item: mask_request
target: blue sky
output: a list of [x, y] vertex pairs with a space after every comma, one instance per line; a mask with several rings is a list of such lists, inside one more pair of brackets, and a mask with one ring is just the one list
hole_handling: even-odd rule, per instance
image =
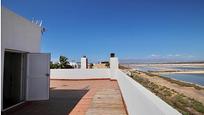
[[204, 59], [204, 0], [128, 0], [2, 0], [2, 5], [10, 9], [20, 15], [30, 20], [34, 17], [36, 19], [43, 20], [43, 26], [48, 30], [43, 34], [42, 43], [42, 52], [52, 52], [52, 59], [55, 60], [61, 55], [65, 55], [71, 60], [79, 60], [81, 56], [86, 55], [92, 61], [108, 59], [109, 53], [114, 52], [121, 59], [141, 59], [145, 58], [150, 59], [154, 58], [193, 59]]

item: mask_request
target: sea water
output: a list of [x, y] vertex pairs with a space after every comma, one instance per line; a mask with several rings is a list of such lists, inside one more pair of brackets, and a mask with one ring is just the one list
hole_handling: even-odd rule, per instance
[[173, 74], [161, 74], [161, 76], [162, 76], [175, 79], [183, 81], [190, 82], [196, 84], [198, 84], [204, 86], [204, 74], [184, 74], [177, 73]]
[[[199, 74], [191, 73], [193, 74], [188, 73], [186, 74], [176, 73], [172, 73], [170, 74], [160, 74], [161, 76], [175, 79], [183, 81], [192, 83], [197, 84], [204, 86], [204, 74], [202, 73], [203, 74]], [[204, 70], [204, 67], [168, 67], [171, 68], [179, 70], [188, 70], [192, 71], [191, 70], [193, 71], [197, 70], [195, 71], [200, 71]], [[136, 67], [137, 70], [148, 72], [149, 71], [160, 71], [159, 69], [150, 67]]]

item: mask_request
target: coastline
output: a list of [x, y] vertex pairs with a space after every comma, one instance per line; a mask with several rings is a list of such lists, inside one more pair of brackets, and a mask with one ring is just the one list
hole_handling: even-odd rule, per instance
[[183, 80], [179, 80], [174, 78], [170, 78], [165, 77], [161, 75], [159, 75], [157, 76], [164, 78], [164, 79], [168, 78], [167, 79], [171, 79], [176, 81], [188, 84], [197, 86], [203, 88], [204, 88], [204, 86], [203, 85], [195, 84], [197, 83], [188, 82]]
[[[204, 87], [197, 84], [187, 82], [175, 79], [164, 77], [160, 75], [154, 74], [150, 72], [147, 72], [139, 71], [133, 68], [126, 68], [128, 67], [122, 69], [122, 71], [123, 71], [135, 80], [148, 89], [156, 95], [158, 96], [173, 107], [179, 111], [183, 114], [191, 114], [200, 115], [204, 114]], [[195, 72], [184, 72], [187, 73], [202, 73], [203, 71]], [[171, 71], [170, 75], [172, 73]]]
[[149, 73], [160, 74], [204, 74], [204, 70], [202, 71], [170, 71], [172, 72], [164, 71], [152, 71]]

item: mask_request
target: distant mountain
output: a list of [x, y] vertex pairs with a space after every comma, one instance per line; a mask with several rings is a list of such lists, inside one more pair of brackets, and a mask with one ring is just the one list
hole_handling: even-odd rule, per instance
[[163, 58], [165, 59], [122, 59], [118, 61], [122, 64], [138, 63], [140, 64], [141, 62], [141, 64], [144, 63], [204, 63], [204, 60], [194, 60], [190, 59], [192, 60], [184, 59], [167, 59]]

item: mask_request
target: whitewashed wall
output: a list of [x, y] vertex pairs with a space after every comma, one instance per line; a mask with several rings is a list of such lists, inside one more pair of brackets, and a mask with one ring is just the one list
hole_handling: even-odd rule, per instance
[[[38, 53], [40, 52], [41, 36], [41, 28], [35, 24], [32, 23], [28, 20], [3, 7], [1, 7], [1, 87], [3, 87], [3, 77], [4, 59], [4, 52], [6, 49], [24, 52]], [[3, 101], [3, 95], [1, 98], [1, 101]], [[3, 90], [1, 90], [2, 96], [3, 94]], [[2, 110], [2, 105], [1, 108]]]
[[14, 50], [25, 52], [39, 53], [40, 52], [41, 32], [41, 28], [35, 24], [34, 24], [22, 17], [3, 7], [1, 7], [1, 72], [1, 80], [3, 75], [4, 59], [4, 53], [5, 49]]
[[51, 71], [50, 79], [90, 79], [105, 78], [111, 78], [110, 69], [51, 69], [50, 73]]
[[41, 32], [41, 27], [40, 27], [37, 25], [30, 22], [32, 21], [27, 20], [24, 18], [3, 7], [1, 9], [2, 16], [1, 14], [2, 22], [2, 37], [1, 35], [2, 48], [5, 49], [3, 48], [18, 50], [28, 52], [35, 52], [39, 53], [40, 52]]
[[118, 69], [117, 76], [118, 84], [119, 84], [122, 95], [126, 104], [129, 115], [136, 115], [134, 114], [143, 115], [181, 115], [177, 110], [173, 108], [165, 102], [151, 92], [134, 80], [128, 76], [124, 73], [119, 70]]

